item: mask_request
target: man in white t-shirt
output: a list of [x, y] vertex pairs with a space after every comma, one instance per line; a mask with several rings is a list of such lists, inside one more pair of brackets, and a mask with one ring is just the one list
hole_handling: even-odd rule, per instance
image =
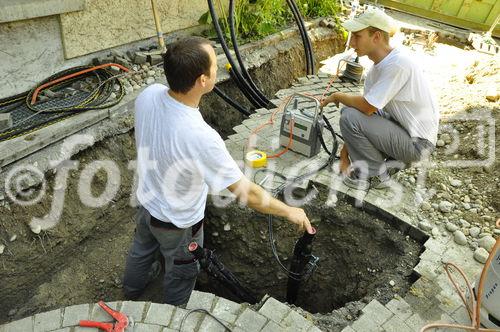
[[374, 63], [365, 80], [363, 95], [358, 95], [336, 92], [323, 101], [323, 106], [332, 103], [345, 105], [341, 111], [340, 128], [344, 138], [344, 145], [341, 151], [340, 170], [345, 176], [344, 183], [349, 187], [366, 190], [370, 188], [387, 188], [390, 184], [388, 170], [392, 165], [398, 168], [426, 157], [434, 148], [437, 138], [439, 119], [439, 111], [427, 81], [421, 68], [404, 52], [389, 45], [389, 37], [397, 30], [392, 18], [379, 9], [369, 9], [360, 15], [344, 22], [343, 26], [352, 33], [350, 45], [356, 52], [358, 56], [368, 56]]
[[142, 293], [150, 278], [155, 253], [159, 248], [165, 261], [164, 294], [165, 303], [179, 305], [186, 304], [194, 287], [200, 265], [188, 251], [188, 244], [193, 241], [203, 246], [203, 221], [208, 191], [215, 193], [227, 188], [240, 201], [256, 211], [286, 218], [290, 222], [311, 233], [312, 227], [303, 209], [289, 206], [274, 198], [260, 187], [246, 178], [228, 152], [220, 135], [204, 121], [198, 107], [201, 97], [212, 90], [216, 82], [217, 64], [216, 55], [208, 40], [197, 37], [190, 37], [170, 45], [164, 57], [164, 69], [170, 88], [158, 83], [145, 89], [136, 99], [135, 133], [138, 156], [137, 160], [138, 178], [137, 198], [141, 206], [136, 217], [136, 229], [132, 246], [127, 257], [123, 288], [127, 299], [137, 299]]

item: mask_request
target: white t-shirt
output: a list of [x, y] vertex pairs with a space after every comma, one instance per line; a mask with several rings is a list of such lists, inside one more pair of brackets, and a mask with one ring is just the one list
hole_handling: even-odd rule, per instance
[[177, 101], [168, 94], [168, 88], [160, 84], [154, 84], [144, 90], [135, 101], [135, 133], [138, 155], [137, 163], [138, 179], [137, 199], [150, 213], [153, 217], [166, 222], [170, 222], [181, 228], [186, 228], [192, 226], [203, 218], [209, 189], [213, 192], [218, 192], [241, 179], [242, 173], [228, 152], [220, 135], [204, 121], [198, 108], [191, 108]]
[[367, 75], [364, 86], [364, 97], [368, 103], [377, 108], [385, 111], [405, 129], [411, 137], [417, 137], [426, 139], [432, 143], [436, 144], [439, 121], [439, 111], [434, 97], [430, 91], [430, 87], [424, 75], [423, 71], [409, 56], [398, 49], [393, 49], [383, 60], [373, 66]]

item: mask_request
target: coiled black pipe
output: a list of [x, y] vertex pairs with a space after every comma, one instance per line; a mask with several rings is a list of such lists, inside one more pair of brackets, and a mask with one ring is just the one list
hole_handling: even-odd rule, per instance
[[256, 85], [249, 74], [241, 57], [241, 56], [235, 31], [235, 27], [234, 14], [235, 7], [234, 0], [230, 0], [229, 5], [229, 24], [231, 40], [233, 47], [242, 75], [247, 81], [249, 85], [255, 92], [259, 97], [261, 99], [267, 103], [266, 108], [275, 108], [277, 105], [272, 104], [269, 100]]
[[255, 107], [260, 108], [265, 108], [268, 103], [260, 98], [253, 89], [249, 86], [247, 81], [245, 81], [238, 69], [237, 69], [224, 37], [224, 35], [218, 21], [218, 17], [213, 4], [213, 0], [207, 0], [210, 13], [212, 17], [213, 24], [222, 47], [228, 61], [236, 78], [240, 82], [240, 86], [243, 88], [242, 92], [245, 91], [249, 92], [244, 96], [248, 96], [249, 100]]

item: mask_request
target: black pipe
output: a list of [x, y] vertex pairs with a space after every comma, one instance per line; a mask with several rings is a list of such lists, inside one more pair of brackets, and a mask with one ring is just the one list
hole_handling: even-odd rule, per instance
[[230, 67], [229, 69], [228, 67], [228, 72], [231, 78], [234, 82], [237, 87], [250, 102], [251, 100], [251, 102], [255, 107], [260, 108], [260, 106], [255, 106], [256, 104], [258, 105], [258, 103], [250, 93], [249, 90], [244, 87], [244, 85], [241, 80], [238, 79], [232, 67]]
[[215, 85], [213, 91], [222, 99], [242, 114], [248, 117], [251, 113], [251, 112], [225, 94], [223, 91], [216, 86]]
[[309, 37], [308, 31], [305, 25], [305, 23], [300, 11], [295, 1], [296, 0], [291, 0], [291, 2], [294, 7], [299, 19], [300, 26], [301, 26], [304, 33], [305, 39], [305, 44], [308, 50], [308, 53], [310, 61], [310, 74], [313, 75], [315, 74], [315, 63], [313, 50], [310, 38]]
[[235, 32], [234, 11], [234, 0], [230, 0], [229, 5], [229, 24], [231, 40], [233, 47], [241, 72], [243, 76], [247, 81], [249, 85], [256, 93], [259, 97], [261, 99], [267, 103], [266, 108], [276, 108], [276, 105], [272, 104], [266, 96], [265, 96], [252, 79], [245, 66], [240, 54], [239, 49], [237, 37]]
[[[312, 256], [312, 242], [317, 231], [313, 228], [313, 233], [309, 234], [306, 230], [303, 235], [296, 243], [294, 248], [293, 255], [291, 262], [290, 271], [298, 275], [304, 275], [306, 266], [309, 262]], [[287, 288], [287, 294], [286, 299], [287, 303], [291, 304], [295, 303], [302, 279], [303, 278], [295, 278], [290, 276], [288, 279]]]
[[257, 300], [251, 292], [241, 285], [235, 276], [228, 270], [224, 266], [219, 260], [212, 250], [199, 246], [196, 242], [191, 242], [188, 247], [188, 250], [193, 254], [200, 264], [201, 267], [211, 276], [220, 282], [237, 297], [243, 301], [252, 304], [258, 303]]
[[305, 52], [306, 66], [306, 74], [311, 75], [315, 73], [313, 52], [311, 44], [303, 19], [297, 6], [294, 0], [287, 0], [287, 3], [291, 10], [299, 30], [304, 47]]
[[241, 74], [237, 68], [235, 63], [232, 57], [224, 37], [224, 35], [218, 21], [218, 17], [213, 4], [212, 0], [208, 0], [208, 4], [210, 13], [212, 17], [213, 24], [222, 47], [228, 61], [231, 66], [233, 71], [236, 78], [240, 83], [240, 85], [248, 94], [252, 98], [248, 100], [256, 107], [259, 108], [264, 108], [268, 105], [264, 100], [260, 99], [256, 93], [248, 84], [241, 75]]
[[310, 74], [312, 75], [316, 74], [315, 69], [315, 65], [314, 52], [312, 46], [311, 40], [310, 40], [307, 28], [306, 28], [304, 20], [296, 3], [295, 0], [292, 0], [292, 3], [300, 19], [300, 25], [301, 25], [304, 32], [305, 38], [306, 36], [305, 41], [308, 49], [308, 53], [310, 60], [310, 67], [311, 71]]

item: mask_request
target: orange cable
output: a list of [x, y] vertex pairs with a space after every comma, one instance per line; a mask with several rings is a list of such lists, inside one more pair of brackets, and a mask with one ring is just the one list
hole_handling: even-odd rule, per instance
[[31, 101], [31, 105], [34, 105], [40, 91], [46, 88], [56, 84], [60, 82], [86, 73], [89, 72], [107, 67], [114, 66], [119, 68], [128, 73], [129, 69], [119, 64], [113, 63], [107, 63], [90, 68], [74, 73], [67, 75], [46, 83], [36, 88], [33, 94]]
[[292, 147], [293, 141], [292, 139], [293, 135], [294, 120], [295, 119], [291, 118], [290, 123], [290, 129], [289, 140], [287, 145], [282, 151], [278, 153], [267, 157], [269, 159], [271, 159], [279, 157], [285, 153], [288, 152], [291, 147]]
[[[472, 310], [464, 300], [464, 294], [458, 287], [448, 271], [447, 267], [452, 266], [461, 274], [465, 281], [469, 290], [473, 306], [472, 311], [469, 315], [471, 319], [472, 326], [468, 326], [452, 324], [436, 323], [429, 324], [423, 327], [419, 332], [424, 332], [429, 329], [434, 328], [446, 328], [463, 329], [468, 331], [481, 332], [498, 332], [498, 329], [481, 328], [480, 321], [480, 314], [484, 281], [491, 262], [496, 252], [500, 247], [500, 238], [498, 238], [489, 255], [481, 274], [480, 281], [478, 287], [478, 296], [474, 306], [474, 295], [470, 283], [466, 277], [464, 272], [457, 266], [451, 263], [446, 263], [445, 268], [449, 277], [468, 311]], [[500, 219], [498, 219], [496, 225], [500, 226]]]

